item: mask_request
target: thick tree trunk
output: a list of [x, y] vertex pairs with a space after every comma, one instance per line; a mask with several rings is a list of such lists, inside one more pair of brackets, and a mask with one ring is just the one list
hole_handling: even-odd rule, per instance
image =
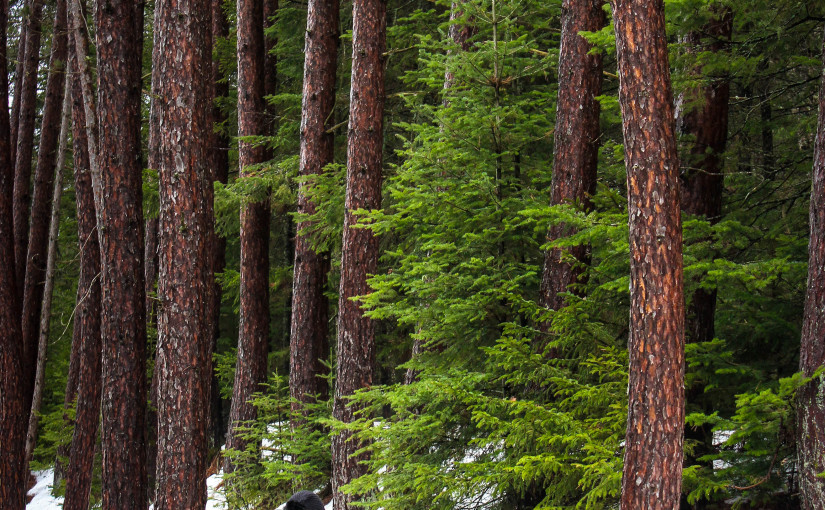
[[55, 13], [54, 34], [51, 50], [35, 177], [34, 194], [31, 210], [29, 239], [26, 259], [22, 308], [22, 328], [24, 347], [29, 374], [27, 392], [33, 391], [36, 375], [36, 360], [38, 356], [38, 335], [43, 297], [50, 217], [57, 156], [61, 123], [61, 113], [64, 101], [65, 83], [65, 67], [67, 49], [66, 15], [67, 11], [66, 0], [58, 0]]
[[[96, 212], [92, 182], [89, 153], [95, 148], [90, 147], [86, 129], [84, 101], [76, 46], [71, 43], [69, 59], [72, 71], [72, 115], [75, 179], [75, 192], [77, 205], [78, 237], [80, 248], [80, 272], [73, 335], [73, 352], [76, 348], [79, 367], [77, 379], [75, 424], [69, 456], [64, 503], [64, 510], [87, 510], [92, 478], [95, 443], [99, 423], [101, 394], [101, 320], [100, 251], [96, 229]], [[78, 25], [73, 10], [80, 0], [68, 0], [73, 4], [70, 9], [69, 24], [73, 32]], [[81, 54], [81, 60], [85, 60], [86, 52]]]
[[[240, 319], [237, 362], [231, 407], [227, 448], [243, 450], [247, 443], [237, 435], [236, 429], [242, 421], [254, 420], [257, 411], [250, 400], [266, 379], [267, 351], [269, 336], [269, 260], [268, 256], [270, 213], [269, 200], [244, 204], [241, 209], [240, 258]], [[258, 136], [265, 134], [266, 119], [264, 100], [265, 53], [264, 42], [264, 13], [262, 0], [239, 0], [237, 13], [238, 21], [238, 115], [239, 137]], [[250, 166], [264, 162], [264, 147], [240, 140], [239, 145], [239, 164], [242, 178], [255, 174]], [[224, 466], [225, 471], [232, 471], [234, 467], [228, 458]]]
[[[25, 451], [24, 446], [26, 430], [26, 408], [24, 407], [22, 349], [19, 299], [16, 287], [14, 238], [13, 231], [13, 205], [14, 167], [11, 155], [8, 107], [8, 82], [4, 75], [0, 80], [0, 176], [0, 442], [3, 446], [3, 453], [0, 457], [0, 507], [11, 510], [21, 510], [25, 509], [26, 479], [23, 468]], [[0, 35], [0, 68], [5, 69], [7, 64], [7, 47], [6, 30], [1, 30]], [[8, 26], [8, 0], [1, 0], [0, 5], [0, 26]]]
[[[16, 275], [18, 299], [22, 304], [26, 265], [26, 258], [28, 245], [31, 193], [31, 173], [37, 97], [37, 81], [41, 36], [43, 0], [31, 0], [26, 25], [26, 44], [23, 59], [22, 79], [20, 97], [19, 117], [16, 121], [17, 131], [15, 154], [14, 211], [14, 232]], [[29, 348], [24, 343], [24, 370], [29, 370], [29, 361], [33, 361], [33, 357], [29, 352]], [[30, 382], [24, 387], [27, 402], [31, 395]]]
[[212, 169], [209, 146], [212, 130], [211, 99], [211, 82], [204, 78], [211, 74], [211, 7], [207, 0], [161, 0], [156, 3], [153, 82], [166, 84], [155, 92], [155, 114], [161, 128], [157, 140], [160, 204], [158, 349], [155, 368], [158, 372], [158, 431], [155, 509], [160, 510], [195, 509], [204, 508], [206, 497], [205, 483], [212, 337], [211, 313], [213, 285], [211, 248], [214, 233]]
[[[329, 357], [328, 300], [324, 294], [329, 262], [328, 254], [315, 252], [301, 231], [313, 227], [309, 221], [298, 222], [295, 244], [293, 288], [290, 336], [290, 390], [294, 410], [300, 410], [300, 403], [312, 402], [316, 395], [323, 400], [328, 398], [328, 382], [322, 378], [327, 370], [321, 362]], [[334, 161], [334, 134], [327, 132], [327, 119], [331, 118], [334, 106], [338, 46], [339, 0], [310, 0], [308, 5], [302, 102], [300, 157], [299, 172], [301, 176], [320, 174], [326, 165]], [[315, 205], [306, 196], [305, 183], [300, 183], [298, 193], [298, 213], [307, 215], [315, 213]]]
[[147, 484], [145, 438], [146, 386], [145, 376], [146, 348], [143, 240], [141, 137], [141, 67], [143, 20], [143, 3], [113, 2], [95, 11], [98, 58], [98, 123], [100, 130], [98, 157], [102, 190], [101, 236], [102, 274], [102, 336], [103, 340], [102, 369], [102, 449], [103, 455], [102, 500], [104, 509], [146, 509], [146, 482]]
[[682, 238], [678, 186], [678, 165], [663, 4], [661, 0], [613, 0], [613, 10], [616, 27], [617, 52], [620, 82], [619, 97], [622, 115], [627, 174], [631, 265], [631, 310], [630, 314], [628, 412], [621, 503], [623, 509], [673, 509], [679, 506], [683, 454], [684, 400], [684, 308], [682, 274]]
[[[62, 191], [64, 165], [66, 154], [65, 147], [68, 134], [70, 115], [68, 93], [69, 81], [66, 74], [62, 74], [64, 92], [63, 96], [62, 117], [59, 130], [58, 143], [57, 166], [55, 170], [52, 195], [47, 248], [45, 278], [38, 334], [36, 372], [26, 443], [26, 467], [30, 463], [35, 445], [45, 377], [46, 358], [50, 326], [51, 310], [54, 285], [59, 225], [60, 199]], [[63, 9], [65, 15], [65, 2], [63, 2]]]
[[[210, 429], [211, 444], [215, 447], [219, 447], [227, 441], [225, 437], [226, 429], [223, 418], [223, 400], [219, 391], [218, 381], [213, 361], [211, 370]], [[228, 153], [230, 141], [226, 136], [214, 130], [211, 136], [212, 180], [226, 184], [228, 177], [229, 166]], [[222, 8], [222, 0], [211, 0], [213, 46], [220, 39], [228, 37], [229, 26]], [[217, 344], [220, 337], [220, 319], [222, 296], [221, 285], [215, 279], [212, 307], [212, 348], [214, 353], [217, 349]], [[211, 69], [212, 97], [216, 99], [228, 97], [230, 87], [223, 79], [218, 60], [213, 60]], [[213, 240], [213, 270], [215, 274], [223, 272], [226, 264], [226, 238], [216, 234]], [[214, 124], [222, 123], [227, 119], [218, 105], [213, 102], [212, 109], [212, 119]]]
[[[351, 298], [367, 294], [370, 290], [367, 279], [377, 269], [378, 253], [378, 239], [370, 229], [353, 228], [357, 221], [353, 211], [359, 209], [371, 210], [380, 208], [381, 200], [384, 90], [384, 54], [386, 43], [386, 3], [382, 0], [355, 0], [353, 6], [353, 36], [352, 69], [347, 157], [347, 179], [343, 235], [337, 343], [338, 362], [333, 414], [334, 418], [345, 423], [352, 422], [354, 409], [346, 401], [356, 390], [372, 385], [375, 356], [375, 323], [364, 315], [360, 303]], [[356, 498], [341, 492], [341, 487], [363, 474], [366, 467], [359, 463], [364, 457], [352, 455], [359, 449], [359, 443], [351, 440], [351, 433], [342, 432], [332, 437], [333, 500], [335, 510], [346, 510]]]
[[[812, 188], [810, 207], [810, 229], [808, 281], [800, 350], [800, 369], [807, 377], [825, 363], [825, 320], [821, 312], [825, 304], [825, 72], [823, 72], [819, 101], [818, 129], [815, 143]], [[820, 510], [825, 502], [825, 480], [819, 476], [825, 463], [825, 379], [820, 377], [799, 389], [797, 412], [797, 460], [800, 500], [803, 510]], [[823, 39], [823, 63], [825, 66], [825, 39]]]
[[[562, 7], [562, 25], [559, 61], [559, 93], [554, 141], [554, 151], [551, 204], [570, 204], [587, 211], [592, 208], [591, 199], [596, 187], [600, 105], [596, 97], [601, 93], [602, 75], [602, 54], [588, 54], [592, 47], [579, 33], [583, 31], [598, 31], [605, 25], [606, 19], [602, 6], [604, 0], [564, 0]], [[571, 256], [579, 263], [587, 263], [589, 249], [584, 244], [567, 249], [555, 248], [545, 252], [541, 286], [541, 304], [550, 310], [558, 310], [564, 306], [563, 293], [568, 292], [571, 285], [579, 283], [584, 269], [568, 260]], [[558, 224], [549, 229], [547, 240], [552, 241], [574, 233], [569, 226]], [[543, 324], [541, 329], [548, 330], [550, 324]]]

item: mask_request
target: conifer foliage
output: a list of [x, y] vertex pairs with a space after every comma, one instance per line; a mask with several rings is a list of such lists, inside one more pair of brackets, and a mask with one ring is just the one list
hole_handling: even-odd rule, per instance
[[[149, 3], [99, 2], [86, 14], [82, 0], [17, 0], [0, 4], [7, 78], [0, 86], [0, 237], [0, 508], [25, 508], [24, 423], [39, 422], [31, 469], [59, 466], [54, 488], [66, 508], [202, 509], [215, 490], [232, 509], [323, 506], [393, 510], [515, 510], [632, 508], [823, 509], [822, 318], [823, 38], [825, 5], [795, 0], [377, 0], [288, 2], [271, 0], [159, 0]], [[55, 105], [68, 69], [72, 104], [72, 157], [55, 153]], [[43, 236], [56, 231], [52, 313], [37, 318]], [[75, 174], [63, 182], [58, 218], [47, 219], [51, 171], [62, 163]], [[27, 401], [35, 359], [46, 359], [40, 414], [30, 415]], [[36, 345], [23, 338], [39, 320], [49, 339]]]

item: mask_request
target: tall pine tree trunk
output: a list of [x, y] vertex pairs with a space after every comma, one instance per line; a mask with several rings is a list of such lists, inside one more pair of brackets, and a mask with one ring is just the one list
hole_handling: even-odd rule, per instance
[[54, 182], [61, 123], [61, 113], [64, 101], [65, 83], [65, 67], [67, 49], [66, 15], [67, 11], [66, 0], [59, 0], [56, 4], [54, 28], [40, 134], [33, 197], [30, 218], [30, 229], [26, 259], [22, 308], [22, 331], [29, 369], [29, 378], [27, 391], [31, 392], [34, 387], [36, 372], [36, 359], [38, 355], [38, 336], [46, 271], [49, 227]]
[[663, 4], [661, 0], [613, 0], [620, 84], [619, 97], [623, 122], [627, 176], [631, 265], [629, 356], [628, 416], [622, 484], [621, 507], [625, 510], [678, 508], [680, 498], [684, 417], [684, 308], [682, 274], [682, 238], [678, 186], [678, 165]]
[[[269, 259], [268, 255], [270, 215], [269, 199], [246, 203], [241, 207], [240, 258], [240, 320], [236, 370], [232, 397], [227, 448], [243, 450], [247, 444], [237, 432], [237, 427], [244, 421], [253, 420], [256, 416], [255, 408], [250, 400], [266, 377], [269, 330]], [[265, 54], [264, 43], [264, 13], [262, 0], [239, 0], [237, 6], [238, 28], [238, 115], [239, 137], [264, 135], [266, 122], [264, 99]], [[253, 176], [259, 171], [253, 166], [264, 162], [264, 147], [240, 139], [239, 144], [239, 162], [241, 178]], [[234, 470], [232, 462], [227, 458], [224, 466], [225, 472]]]
[[141, 137], [141, 67], [143, 20], [143, 3], [113, 2], [95, 11], [99, 83], [97, 104], [99, 132], [98, 159], [102, 190], [101, 232], [102, 276], [102, 333], [103, 343], [102, 366], [102, 450], [103, 454], [102, 499], [104, 509], [146, 509], [146, 482], [147, 484], [145, 441], [146, 386], [145, 377], [146, 347], [143, 243]]
[[[3, 453], [0, 457], [0, 507], [12, 510], [23, 510], [26, 505], [25, 496], [26, 490], [23, 466], [26, 428], [23, 386], [23, 352], [21, 339], [20, 306], [16, 285], [13, 225], [13, 204], [14, 166], [12, 161], [8, 109], [8, 83], [5, 73], [0, 78], [0, 173], [0, 441], [3, 445]], [[0, 68], [7, 69], [7, 45], [6, 30], [1, 30], [0, 35]], [[8, 20], [8, 0], [1, 0], [0, 5], [0, 26], [6, 27]]]
[[[302, 221], [297, 224], [298, 234], [295, 241], [294, 268], [290, 344], [290, 392], [296, 412], [300, 407], [299, 402], [311, 403], [316, 395], [323, 399], [328, 398], [328, 383], [321, 376], [325, 375], [326, 369], [320, 360], [327, 360], [329, 354], [328, 327], [328, 301], [324, 293], [329, 263], [329, 254], [316, 252], [301, 231], [313, 227], [310, 221]], [[327, 120], [331, 118], [335, 102], [335, 88], [337, 65], [339, 5], [338, 0], [310, 0], [308, 5], [302, 102], [300, 158], [299, 172], [301, 176], [320, 174], [326, 165], [334, 161], [334, 134], [327, 131]], [[298, 213], [310, 215], [315, 212], [315, 204], [306, 197], [305, 183], [300, 183], [298, 193]]]
[[[588, 54], [592, 47], [579, 33], [583, 31], [598, 31], [605, 25], [606, 19], [602, 6], [604, 0], [565, 0], [562, 5], [562, 25], [559, 61], [559, 94], [555, 130], [551, 204], [571, 204], [587, 212], [592, 208], [591, 199], [596, 187], [600, 105], [596, 97], [601, 93], [602, 75], [602, 54]], [[550, 310], [557, 310], [564, 306], [563, 293], [568, 292], [570, 286], [579, 282], [584, 270], [567, 259], [571, 257], [578, 263], [587, 263], [589, 247], [581, 245], [567, 249], [553, 248], [545, 253], [541, 287], [541, 304]], [[551, 227], [548, 233], [549, 242], [573, 233], [569, 226], [558, 224]]]
[[[21, 82], [19, 116], [15, 122], [17, 129], [15, 153], [14, 210], [14, 232], [16, 275], [18, 299], [22, 304], [26, 265], [26, 258], [28, 245], [31, 193], [30, 185], [37, 98], [37, 83], [41, 37], [42, 15], [44, 0], [31, 0], [26, 24], [26, 37]], [[25, 367], [27, 372], [34, 357], [30, 352], [30, 348], [24, 344]], [[24, 387], [27, 402], [30, 398], [30, 382]]]
[[[386, 45], [386, 4], [384, 0], [355, 0], [353, 6], [353, 39], [349, 126], [347, 154], [347, 177], [343, 233], [337, 345], [337, 373], [333, 411], [334, 418], [345, 423], [352, 422], [354, 410], [346, 399], [357, 390], [372, 385], [375, 357], [375, 325], [373, 320], [364, 316], [360, 303], [351, 298], [367, 294], [370, 290], [367, 281], [368, 275], [375, 273], [378, 259], [378, 239], [370, 229], [353, 228], [357, 221], [353, 211], [360, 209], [372, 210], [380, 208], [381, 200], [384, 91], [384, 53]], [[359, 443], [351, 439], [351, 433], [342, 431], [332, 437], [332, 478], [334, 510], [347, 510], [355, 497], [341, 492], [342, 487], [365, 472], [365, 467], [360, 463], [364, 455], [353, 455], [359, 448]]]
[[[218, 447], [225, 442], [225, 431], [223, 408], [223, 400], [220, 394], [218, 380], [213, 361], [211, 374], [210, 411], [210, 433], [212, 446]], [[214, 129], [211, 138], [211, 151], [213, 175], [213, 181], [227, 184], [229, 165], [228, 155], [230, 140], [223, 134]], [[229, 25], [223, 10], [221, 0], [212, 0], [212, 33], [213, 45], [217, 45], [219, 39], [226, 38], [229, 33]], [[214, 292], [212, 306], [212, 346], [213, 352], [217, 351], [217, 343], [220, 336], [220, 319], [222, 296], [221, 286], [216, 279], [214, 286]], [[212, 97], [216, 99], [226, 98], [229, 93], [229, 85], [223, 78], [218, 60], [213, 60], [211, 69]], [[224, 271], [226, 263], [226, 238], [216, 233], [213, 240], [213, 272], [217, 274]], [[213, 102], [212, 109], [212, 120], [215, 125], [227, 120], [218, 104]]]
[[[99, 422], [101, 394], [101, 318], [100, 255], [96, 219], [96, 208], [92, 182], [91, 153], [96, 152], [96, 146], [92, 146], [86, 130], [86, 114], [81, 76], [89, 70], [84, 70], [87, 44], [82, 41], [78, 45], [74, 44], [76, 35], [82, 35], [82, 7], [79, 0], [69, 0], [70, 53], [69, 60], [72, 71], [72, 114], [75, 180], [75, 192], [77, 205], [78, 235], [81, 252], [76, 311], [73, 334], [73, 350], [78, 349], [79, 368], [77, 380], [75, 424], [69, 455], [64, 504], [64, 510], [85, 510], [88, 506], [92, 478], [95, 444]], [[78, 47], [82, 48], [82, 53], [78, 53]]]
[[[825, 72], [823, 72], [819, 101], [818, 126], [815, 144], [812, 186], [810, 205], [810, 230], [808, 280], [800, 349], [800, 369], [807, 377], [825, 363], [825, 318], [821, 312], [825, 304]], [[819, 510], [825, 503], [825, 481], [819, 475], [825, 468], [825, 381], [822, 376], [799, 388], [797, 411], [797, 459], [800, 500], [803, 510]], [[823, 63], [825, 66], [825, 37], [823, 43]]]
[[161, 127], [157, 141], [160, 203], [158, 349], [155, 368], [158, 372], [158, 431], [155, 510], [199, 509], [204, 507], [206, 498], [205, 484], [212, 336], [211, 316], [213, 281], [211, 249], [214, 227], [212, 174], [209, 145], [212, 129], [211, 100], [211, 69], [211, 6], [208, 0], [160, 0], [156, 3], [153, 82], [166, 84], [156, 91], [155, 101], [157, 121]]

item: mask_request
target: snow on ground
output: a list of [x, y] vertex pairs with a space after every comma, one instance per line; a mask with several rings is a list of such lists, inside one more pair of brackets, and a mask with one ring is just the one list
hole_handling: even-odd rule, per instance
[[[54, 474], [53, 469], [35, 472], [36, 484], [28, 493], [33, 498], [26, 508], [26, 510], [62, 510], [63, 504], [63, 498], [56, 498], [51, 495]], [[211, 475], [207, 480], [207, 495], [208, 499], [205, 510], [226, 510], [225, 499], [220, 491], [219, 486], [222, 479], [222, 474]], [[328, 510], [332, 508], [330, 503]]]
[[54, 498], [51, 494], [51, 489], [54, 474], [53, 470], [48, 470], [44, 471], [38, 471], [34, 473], [36, 478], [36, 485], [30, 490], [28, 494], [34, 497], [27, 506], [27, 510], [58, 510], [62, 509], [62, 498]]

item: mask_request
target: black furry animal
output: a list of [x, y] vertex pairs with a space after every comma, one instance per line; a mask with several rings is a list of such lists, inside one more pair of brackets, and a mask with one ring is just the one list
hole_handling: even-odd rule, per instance
[[324, 510], [324, 505], [320, 498], [314, 493], [310, 491], [301, 491], [294, 494], [286, 504], [285, 510]]

